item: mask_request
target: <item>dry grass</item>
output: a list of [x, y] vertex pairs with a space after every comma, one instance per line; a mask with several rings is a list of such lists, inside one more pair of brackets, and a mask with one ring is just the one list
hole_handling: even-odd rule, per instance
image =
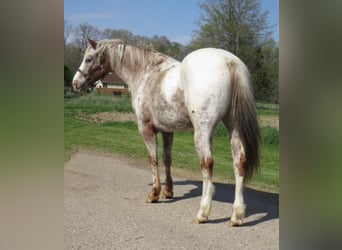
[[262, 115], [259, 115], [259, 121], [260, 127], [266, 127], [268, 126], [273, 128], [277, 128], [279, 131], [279, 115], [264, 114], [260, 114]]
[[[77, 116], [78, 119], [88, 121], [94, 123], [103, 123], [112, 121], [121, 122], [127, 122], [129, 121], [136, 122], [136, 117], [134, 113], [126, 113], [118, 112], [114, 111], [116, 112], [103, 112], [92, 114], [81, 114]], [[268, 127], [277, 128], [279, 131], [279, 116], [277, 115], [266, 114], [263, 114], [259, 115], [259, 123], [261, 127], [265, 127], [270, 126]]]

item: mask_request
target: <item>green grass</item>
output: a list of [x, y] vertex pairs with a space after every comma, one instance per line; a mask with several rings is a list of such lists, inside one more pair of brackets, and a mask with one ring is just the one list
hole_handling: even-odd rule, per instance
[[125, 112], [132, 112], [132, 108], [130, 103], [130, 99], [127, 95], [123, 95], [121, 98], [108, 95], [101, 95], [95, 92], [88, 95], [85, 95], [68, 99], [65, 99], [64, 104], [64, 116], [73, 116], [81, 114], [81, 113], [86, 114], [92, 114], [100, 112], [110, 111]]
[[[148, 167], [147, 158], [147, 151], [143, 142], [138, 132], [137, 125], [133, 122], [110, 122], [99, 124], [79, 120], [75, 117], [81, 113], [89, 114], [106, 111], [120, 111], [126, 112], [130, 111], [129, 97], [118, 98], [114, 98], [110, 96], [104, 96], [92, 95], [73, 99], [69, 99], [65, 100], [64, 139], [65, 147], [64, 160], [68, 160], [74, 152], [81, 148], [96, 150], [123, 155], [146, 160], [146, 167]], [[254, 187], [279, 192], [279, 145], [278, 130], [266, 127], [262, 129], [263, 141], [261, 163], [261, 173], [255, 175], [249, 185]], [[233, 182], [234, 180], [230, 145], [227, 133], [222, 123], [215, 132], [213, 140], [214, 162], [215, 160], [214, 172], [214, 176], [224, 181]], [[194, 148], [193, 132], [175, 132], [173, 148], [173, 167], [194, 171], [200, 174], [199, 165], [199, 160]], [[159, 156], [161, 160], [162, 148], [162, 143], [159, 143]], [[161, 136], [158, 134], [158, 141], [161, 142]]]
[[279, 104], [260, 103], [257, 103], [256, 106], [257, 106], [258, 114], [261, 115], [279, 115]]

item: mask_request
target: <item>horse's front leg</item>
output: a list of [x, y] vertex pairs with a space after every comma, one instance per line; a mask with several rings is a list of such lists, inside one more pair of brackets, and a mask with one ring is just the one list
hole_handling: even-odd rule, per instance
[[148, 195], [147, 202], [151, 203], [154, 202], [158, 201], [161, 190], [160, 180], [158, 167], [157, 140], [157, 132], [154, 127], [153, 124], [147, 124], [145, 125], [139, 125], [139, 130], [141, 134], [147, 148], [149, 155], [149, 161], [152, 171], [152, 179], [153, 185], [152, 190]]
[[162, 132], [163, 144], [163, 162], [165, 166], [165, 175], [166, 173], [165, 186], [163, 192], [163, 197], [167, 199], [169, 199], [173, 198], [173, 181], [171, 175], [171, 170], [170, 170], [172, 162], [172, 151], [173, 137], [173, 133]]

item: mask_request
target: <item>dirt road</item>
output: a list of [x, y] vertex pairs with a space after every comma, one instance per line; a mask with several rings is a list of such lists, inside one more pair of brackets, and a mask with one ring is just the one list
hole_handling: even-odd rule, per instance
[[[202, 185], [200, 181], [191, 180], [178, 176], [173, 176], [174, 182], [174, 199], [170, 200], [161, 199], [158, 203], [150, 204], [145, 202], [147, 195], [151, 188], [151, 174], [147, 164], [132, 159], [107, 155], [100, 153], [81, 151], [73, 156], [64, 166], [64, 249], [184, 249], [188, 250], [195, 249], [278, 249], [279, 237], [278, 195], [249, 189], [245, 190], [245, 200], [247, 207], [244, 227], [229, 227], [228, 222], [231, 214], [234, 195], [234, 185], [215, 183], [216, 188], [211, 215], [208, 223], [199, 225], [192, 222], [199, 207]], [[160, 173], [163, 181], [164, 174]]]

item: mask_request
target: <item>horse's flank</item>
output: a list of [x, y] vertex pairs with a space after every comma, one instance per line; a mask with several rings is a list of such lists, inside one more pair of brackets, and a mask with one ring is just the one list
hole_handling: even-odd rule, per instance
[[136, 93], [132, 94], [132, 103], [139, 120], [143, 123], [149, 122], [151, 121], [157, 130], [161, 131], [170, 132], [178, 130], [192, 129], [192, 124], [185, 104], [184, 95], [184, 90], [179, 75], [179, 63], [174, 63], [168, 67], [160, 67], [141, 79], [137, 87]]

